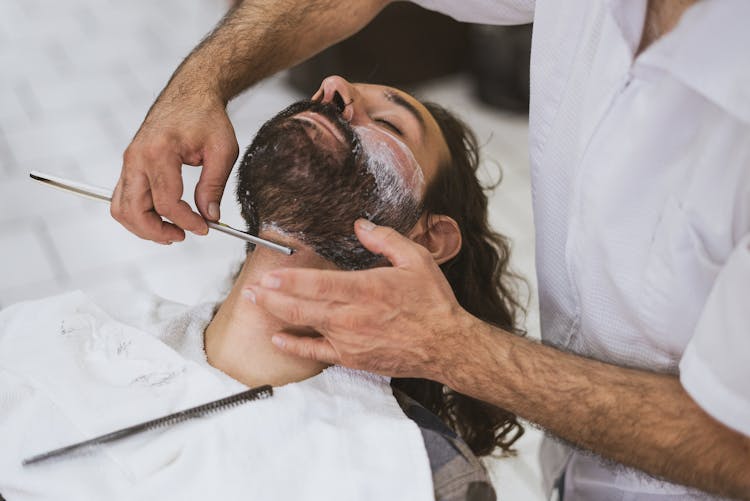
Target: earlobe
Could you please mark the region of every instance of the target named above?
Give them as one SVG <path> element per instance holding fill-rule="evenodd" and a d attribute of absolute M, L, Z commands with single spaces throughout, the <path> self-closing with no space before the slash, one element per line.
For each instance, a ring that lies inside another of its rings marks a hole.
<path fill-rule="evenodd" d="M 456 221 L 450 217 L 445 215 L 431 215 L 421 218 L 409 236 L 413 240 L 428 249 L 432 255 L 435 262 L 439 265 L 453 258 L 460 252 L 462 244 L 462 239 L 459 227 Z"/>

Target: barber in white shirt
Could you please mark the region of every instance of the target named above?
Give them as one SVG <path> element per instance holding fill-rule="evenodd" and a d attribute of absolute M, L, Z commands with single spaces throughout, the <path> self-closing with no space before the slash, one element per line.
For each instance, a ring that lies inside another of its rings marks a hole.
<path fill-rule="evenodd" d="M 438 269 L 420 248 L 388 229 L 358 221 L 355 232 L 367 247 L 390 258 L 393 267 L 352 273 L 292 270 L 270 274 L 248 296 L 282 318 L 319 327 L 325 339 L 275 337 L 278 347 L 299 355 L 397 376 L 427 377 L 509 410 L 541 426 L 574 447 L 548 441 L 541 450 L 547 488 L 556 483 L 566 499 L 698 499 L 719 495 L 750 499 L 750 35 L 750 2 L 737 0 L 419 0 L 422 5 L 467 21 L 506 24 L 534 22 L 531 64 L 530 147 L 543 344 L 512 336 L 471 317 L 457 305 Z M 205 234 L 205 222 L 182 201 L 181 163 L 204 165 L 195 200 L 202 215 L 216 221 L 220 197 L 239 147 L 224 108 L 228 100 L 261 78 L 296 63 L 362 28 L 387 4 L 388 0 L 311 0 L 303 1 L 246 0 L 185 60 L 156 102 L 127 151 L 112 209 L 113 215 L 135 234 L 164 243 L 184 239 L 184 230 Z"/>

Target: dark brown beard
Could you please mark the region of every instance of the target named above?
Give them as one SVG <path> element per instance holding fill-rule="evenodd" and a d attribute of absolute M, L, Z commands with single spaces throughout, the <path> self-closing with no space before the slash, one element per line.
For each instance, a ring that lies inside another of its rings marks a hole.
<path fill-rule="evenodd" d="M 402 233 L 408 232 L 415 224 L 421 212 L 421 203 L 411 192 L 394 200 L 385 199 L 375 178 L 367 166 L 367 159 L 356 134 L 347 122 L 343 120 L 333 105 L 309 101 L 302 101 L 294 104 L 264 124 L 247 150 L 239 167 L 237 197 L 250 233 L 257 234 L 264 225 L 269 225 L 292 235 L 311 247 L 315 252 L 340 268 L 349 270 L 370 268 L 382 262 L 382 257 L 372 254 L 360 244 L 353 231 L 354 221 L 358 218 L 366 218 L 380 225 L 390 226 Z M 339 143 L 331 145 L 319 140 L 320 131 L 310 123 L 291 118 L 304 111 L 319 113 L 330 120 L 345 138 L 344 144 Z M 390 179 L 385 182 L 398 183 L 400 179 Z"/>

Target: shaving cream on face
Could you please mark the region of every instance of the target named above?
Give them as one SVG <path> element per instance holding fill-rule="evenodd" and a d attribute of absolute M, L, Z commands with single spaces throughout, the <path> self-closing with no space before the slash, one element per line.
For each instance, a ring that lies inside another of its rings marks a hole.
<path fill-rule="evenodd" d="M 353 129 L 359 140 L 355 144 L 353 153 L 363 156 L 368 171 L 374 178 L 379 202 L 365 215 L 372 220 L 377 218 L 394 207 L 405 207 L 410 206 L 408 200 L 419 201 L 424 185 L 424 178 L 421 168 L 409 148 L 404 143 L 394 136 L 374 127 L 358 126 Z M 270 231 L 306 243 L 306 233 L 301 231 L 290 232 L 274 221 L 262 222 L 260 231 Z"/>
<path fill-rule="evenodd" d="M 374 177 L 382 196 L 392 198 L 398 194 L 393 191 L 408 190 L 414 198 L 421 199 L 424 183 L 424 176 L 421 168 L 409 147 L 395 136 L 373 125 L 354 126 L 354 132 L 358 136 L 362 151 L 367 163 L 368 170 Z M 401 193 L 397 198 L 405 195 Z"/>
<path fill-rule="evenodd" d="M 302 242 L 305 242 L 305 237 L 306 237 L 304 232 L 290 232 L 282 228 L 276 222 L 272 221 L 270 222 L 265 222 L 261 224 L 259 233 L 264 231 L 273 232 L 283 237 L 292 238 L 296 239 Z"/>
<path fill-rule="evenodd" d="M 340 124 L 347 139 L 339 148 L 317 142 L 318 136 L 310 133 L 307 122 L 283 118 L 290 113 L 285 111 L 262 127 L 247 152 L 238 172 L 238 193 L 243 215 L 251 232 L 270 232 L 298 241 L 342 269 L 350 270 L 370 268 L 384 262 L 384 257 L 369 252 L 359 241 L 353 230 L 353 221 L 362 217 L 405 234 L 413 228 L 420 216 L 425 187 L 424 174 L 409 147 L 400 139 L 375 124 L 357 126 L 347 123 Z M 338 116 L 320 111 L 333 122 Z"/>

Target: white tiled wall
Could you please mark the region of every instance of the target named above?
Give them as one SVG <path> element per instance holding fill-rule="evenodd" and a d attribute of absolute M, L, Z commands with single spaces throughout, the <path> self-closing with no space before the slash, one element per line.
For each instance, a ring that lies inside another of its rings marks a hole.
<path fill-rule="evenodd" d="M 110 219 L 105 205 L 77 198 L 35 184 L 27 178 L 29 170 L 39 170 L 113 188 L 119 174 L 122 153 L 154 98 L 179 62 L 223 15 L 225 0 L 5 0 L 0 3 L 0 225 L 0 307 L 77 288 L 95 289 L 118 283 L 134 285 L 185 303 L 221 297 L 227 274 L 243 256 L 243 243 L 217 233 L 203 239 L 189 235 L 184 243 L 166 247 L 138 240 Z M 488 179 L 496 179 L 496 164 L 503 167 L 503 182 L 492 197 L 492 224 L 514 239 L 513 265 L 533 283 L 533 236 L 530 202 L 525 118 L 490 110 L 473 100 L 470 82 L 461 76 L 427 84 L 417 94 L 455 110 L 475 128 L 487 159 L 484 172 Z M 501 499 L 542 499 L 536 455 L 540 434 L 531 428 L 519 443 L 517 457 L 488 460 Z M 229 108 L 241 146 L 246 146 L 261 123 L 298 97 L 277 77 L 259 85 L 231 103 Z M 229 186 L 222 204 L 222 217 L 230 224 L 242 225 Z M 538 336 L 538 316 L 533 292 L 527 326 L 531 335 Z M 189 200 L 199 170 L 185 166 L 185 192 Z"/>

